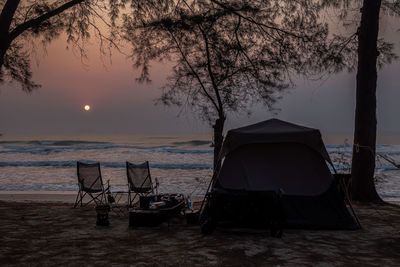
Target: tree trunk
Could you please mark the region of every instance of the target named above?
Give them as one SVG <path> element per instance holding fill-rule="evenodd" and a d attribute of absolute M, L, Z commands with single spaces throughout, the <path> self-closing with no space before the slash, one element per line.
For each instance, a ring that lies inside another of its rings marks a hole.
<path fill-rule="evenodd" d="M 224 117 L 221 118 L 221 117 L 216 120 L 214 126 L 213 124 L 214 134 L 214 162 L 213 166 L 214 170 L 214 173 L 219 171 L 221 164 L 219 157 L 220 152 L 222 147 L 223 139 L 223 131 L 224 127 L 225 119 Z"/>
<path fill-rule="evenodd" d="M 1 69 L 4 63 L 4 61 L 5 55 L 9 47 L 9 42 L 7 36 L 4 36 L 0 35 L 0 82 L 2 77 L 1 78 L 2 73 Z"/>
<path fill-rule="evenodd" d="M 14 16 L 16 10 L 20 2 L 20 0 L 7 0 L 7 1 L 3 7 L 3 8 L 0 15 L 0 31 L 2 34 L 7 33 L 9 32 L 10 26 Z"/>
<path fill-rule="evenodd" d="M 377 123 L 376 116 L 376 100 L 377 68 L 376 66 L 378 53 L 377 48 L 377 39 L 379 28 L 379 15 L 381 0 L 364 0 L 363 4 L 361 21 L 358 36 L 358 66 L 357 71 L 355 123 L 353 154 L 352 163 L 352 176 L 351 195 L 354 200 L 366 202 L 371 202 L 382 201 L 377 193 L 374 182 L 376 139 L 376 127 Z"/>
<path fill-rule="evenodd" d="M 63 4 L 56 8 L 36 18 L 25 21 L 17 26 L 10 32 L 10 26 L 14 17 L 17 8 L 21 0 L 7 0 L 1 12 L 0 17 L 0 75 L 1 73 L 1 68 L 4 63 L 4 57 L 12 41 L 29 28 L 40 25 L 43 22 L 49 19 L 62 13 L 66 10 L 81 3 L 86 0 L 72 0 Z"/>
<path fill-rule="evenodd" d="M 20 0 L 8 0 L 3 7 L 3 8 L 0 15 L 0 75 L 1 73 L 1 69 L 4 63 L 4 57 L 6 52 L 9 47 L 11 41 L 9 37 L 9 32 L 10 26 L 17 8 L 20 2 Z"/>

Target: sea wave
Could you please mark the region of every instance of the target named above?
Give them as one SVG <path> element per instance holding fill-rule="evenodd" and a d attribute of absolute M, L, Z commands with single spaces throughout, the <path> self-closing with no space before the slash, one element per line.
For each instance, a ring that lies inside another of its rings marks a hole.
<path fill-rule="evenodd" d="M 376 166 L 375 170 L 386 171 L 399 171 L 399 169 L 393 166 Z M 336 171 L 350 171 L 350 168 L 347 166 L 335 166 Z M 334 171 L 331 169 L 330 167 L 331 171 Z"/>
<path fill-rule="evenodd" d="M 171 149 L 162 149 L 158 152 L 170 153 L 175 154 L 210 154 L 214 152 L 211 150 L 189 150 L 179 149 L 175 149 L 169 148 Z"/>
<path fill-rule="evenodd" d="M 326 145 L 326 147 L 329 152 L 332 151 L 348 151 L 352 152 L 353 148 L 353 145 L 351 144 L 330 144 Z M 394 151 L 398 152 L 400 149 L 400 145 L 378 144 L 376 146 L 376 151 L 385 152 Z"/>
<path fill-rule="evenodd" d="M 200 146 L 207 145 L 211 145 L 211 141 L 201 140 L 191 140 L 189 141 L 185 141 L 173 142 L 172 144 L 180 146 L 183 145 Z"/>
<path fill-rule="evenodd" d="M 31 154 L 44 155 L 75 151 L 98 150 L 111 150 L 116 149 L 139 150 L 154 150 L 154 152 L 162 153 L 181 154 L 207 154 L 212 153 L 212 149 L 187 149 L 177 148 L 177 145 L 161 145 L 149 146 L 127 145 L 116 144 L 104 142 L 76 141 L 64 140 L 66 141 L 30 141 L 26 142 L 12 141 L 4 141 L 0 143 L 0 154 Z M 201 142 L 199 141 L 189 141 L 192 142 Z"/>
<path fill-rule="evenodd" d="M 392 165 L 376 165 L 376 170 L 387 171 L 396 170 L 394 171 L 399 171 L 399 168 L 396 167 Z M 346 170 L 350 170 L 350 166 L 348 165 L 334 165 L 335 169 L 338 171 Z M 331 169 L 331 166 L 328 167 Z"/>
<path fill-rule="evenodd" d="M 4 161 L 0 163 L 0 168 L 3 167 L 52 167 L 67 168 L 76 167 L 77 163 L 76 161 L 18 161 L 8 162 Z M 186 169 L 201 170 L 212 169 L 212 165 L 204 164 L 189 164 L 185 163 L 177 164 L 159 164 L 155 163 L 150 165 L 151 168 L 166 169 Z M 102 167 L 111 168 L 125 168 L 127 163 L 123 162 L 100 162 Z M 81 161 L 87 163 L 95 163 L 92 161 Z"/>
<path fill-rule="evenodd" d="M 44 144 L 40 145 L 31 145 L 25 146 L 7 145 L 3 145 L 1 151 L 0 149 L 0 154 L 40 154 L 45 155 L 53 153 L 59 153 L 75 151 L 86 150 L 101 150 L 124 149 L 150 150 L 160 150 L 166 148 L 170 148 L 174 147 L 170 145 L 150 146 L 144 146 L 122 145 L 109 144 L 87 145 L 62 146 L 60 145 L 47 145 Z"/>
<path fill-rule="evenodd" d="M 77 161 L 2 161 L 0 164 L 0 168 L 3 167 L 50 167 L 69 168 L 76 167 Z M 186 163 L 168 164 L 152 163 L 150 167 L 152 168 L 165 169 L 186 169 L 201 170 L 212 169 L 212 165 L 208 164 L 194 164 Z M 101 166 L 107 168 L 125 168 L 126 164 L 125 162 L 100 162 Z M 376 168 L 378 170 L 399 170 L 398 168 L 392 165 L 377 165 Z M 334 164 L 335 170 L 342 170 L 349 169 L 349 166 L 342 164 Z M 81 162 L 90 163 L 96 163 L 93 161 L 88 161 L 86 160 Z"/>
<path fill-rule="evenodd" d="M 181 141 L 163 145 L 140 145 L 116 144 L 109 142 L 86 141 L 78 140 L 32 140 L 30 141 L 0 141 L 0 154 L 27 154 L 44 155 L 78 151 L 95 150 L 102 150 L 125 149 L 129 152 L 132 150 L 149 150 L 158 153 L 181 154 L 212 154 L 213 150 L 208 146 L 212 142 L 204 140 L 199 140 Z M 348 144 L 344 145 L 327 145 L 327 151 L 331 156 L 342 155 L 352 155 L 353 146 Z M 388 145 L 382 144 L 377 146 L 376 150 L 378 155 L 382 154 L 394 156 L 400 155 L 400 145 Z M 200 149 L 191 149 L 187 146 L 198 147 Z"/>
<path fill-rule="evenodd" d="M 111 144 L 108 142 L 91 141 L 79 140 L 40 140 L 20 141 L 14 141 L 10 140 L 12 141 L 0 141 L 0 144 L 18 144 L 37 145 L 41 145 L 62 146 L 69 146 L 78 145 L 97 144 Z"/>

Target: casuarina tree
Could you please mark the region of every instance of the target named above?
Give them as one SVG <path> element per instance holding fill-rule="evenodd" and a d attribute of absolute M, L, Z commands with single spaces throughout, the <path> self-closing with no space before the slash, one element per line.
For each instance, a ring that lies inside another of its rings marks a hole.
<path fill-rule="evenodd" d="M 357 52 L 356 68 L 357 72 L 356 81 L 356 99 L 355 116 L 354 139 L 351 174 L 352 174 L 351 187 L 351 195 L 353 199 L 366 202 L 380 202 L 381 200 L 376 190 L 374 179 L 376 152 L 376 136 L 377 128 L 376 105 L 377 75 L 377 68 L 397 57 L 393 52 L 393 45 L 384 41 L 382 38 L 378 38 L 379 34 L 379 25 L 381 10 L 383 9 L 386 14 L 400 15 L 400 0 L 382 0 L 347 1 L 337 0 L 325 0 L 324 2 L 330 7 L 342 7 L 344 11 L 342 19 L 350 16 L 355 17 L 359 14 L 352 12 L 350 7 L 354 7 L 361 12 L 361 17 L 357 31 L 354 36 Z"/>
<path fill-rule="evenodd" d="M 327 43 L 328 33 L 327 26 L 318 20 L 319 6 L 309 1 L 223 1 L 204 1 L 150 1 L 145 8 L 137 9 L 129 16 L 125 17 L 123 29 L 125 39 L 130 42 L 133 48 L 131 55 L 137 67 L 141 67 L 142 71 L 139 80 L 144 81 L 149 80 L 149 65 L 152 60 L 167 60 L 175 64 L 166 84 L 162 88 L 162 94 L 159 101 L 167 105 L 176 105 L 191 109 L 201 118 L 209 122 L 213 129 L 214 151 L 214 171 L 219 169 L 219 153 L 222 145 L 224 124 L 229 113 L 249 113 L 254 104 L 260 102 L 272 110 L 276 101 L 280 98 L 282 90 L 292 85 L 291 77 L 298 74 L 311 75 L 336 68 L 341 70 L 342 54 L 337 52 L 348 49 L 340 46 L 343 40 L 334 39 Z"/>
<path fill-rule="evenodd" d="M 28 92 L 40 86 L 32 81 L 31 62 L 31 57 L 32 51 L 36 49 L 38 43 L 44 47 L 50 42 L 64 33 L 66 34 L 67 42 L 76 49 L 77 49 L 81 56 L 85 57 L 84 43 L 95 34 L 100 44 L 101 55 L 109 53 L 109 48 L 116 47 L 114 26 L 121 8 L 121 1 L 112 1 L 105 3 L 105 1 L 87 0 L 58 0 L 54 1 L 46 0 L 0 0 L 0 82 L 9 81 L 13 81 L 19 83 L 24 91 Z M 107 31 L 103 30 L 107 27 Z"/>

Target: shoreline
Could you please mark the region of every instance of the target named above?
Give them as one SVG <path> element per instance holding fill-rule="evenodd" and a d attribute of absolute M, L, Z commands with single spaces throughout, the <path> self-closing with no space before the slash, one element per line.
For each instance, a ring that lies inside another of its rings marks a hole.
<path fill-rule="evenodd" d="M 0 189 L 0 201 L 9 202 L 16 202 L 16 203 L 20 202 L 43 203 L 59 203 L 74 204 L 75 202 L 78 191 L 13 191 L 7 190 L 1 191 Z M 202 202 L 205 195 L 198 196 L 196 195 L 191 197 L 192 202 Z M 120 199 L 120 195 L 116 197 L 119 203 L 123 203 L 127 201 L 127 192 L 124 192 L 124 194 Z M 112 193 L 114 194 L 121 191 L 117 191 Z"/>
<path fill-rule="evenodd" d="M 54 202 L 55 203 L 66 203 L 71 204 L 75 203 L 75 201 L 78 191 L 19 191 L 3 190 L 5 191 L 0 190 L 0 201 L 9 202 L 26 202 L 39 203 L 43 202 L 50 203 Z M 384 200 L 385 203 L 396 205 L 400 207 L 400 200 L 392 201 Z M 201 202 L 203 199 L 203 197 L 192 196 L 191 199 L 195 202 Z M 359 205 L 359 203 L 354 203 L 355 205 Z"/>

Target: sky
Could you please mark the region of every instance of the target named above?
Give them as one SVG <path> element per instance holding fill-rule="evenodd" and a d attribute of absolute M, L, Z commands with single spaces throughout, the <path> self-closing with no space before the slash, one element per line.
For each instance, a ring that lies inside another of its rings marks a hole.
<path fill-rule="evenodd" d="M 114 53 L 111 64 L 101 62 L 96 44 L 89 45 L 89 62 L 82 64 L 80 57 L 71 51 L 65 49 L 66 43 L 62 38 L 50 44 L 47 50 L 47 55 L 42 57 L 39 52 L 39 64 L 33 64 L 34 80 L 43 86 L 29 94 L 22 92 L 17 85 L 4 84 L 0 85 L 0 132 L 5 136 L 29 134 L 132 134 L 178 134 L 191 133 L 212 134 L 208 123 L 201 121 L 189 111 L 154 104 L 154 100 L 161 94 L 159 88 L 163 85 L 170 70 L 170 65 L 165 63 L 153 63 L 151 70 L 152 83 L 148 84 L 140 84 L 135 81 L 139 71 L 132 68 L 131 62 L 122 55 Z M 275 114 L 260 106 L 256 106 L 251 116 L 232 114 L 228 114 L 226 129 L 242 126 L 275 117 L 295 123 L 320 129 L 324 133 L 344 133 L 350 136 L 353 130 L 355 101 L 355 72 L 351 73 L 343 72 L 326 80 L 314 82 L 303 79 L 296 81 L 296 86 L 286 91 L 275 107 L 280 110 Z M 400 62 L 396 61 L 379 71 L 377 92 L 378 136 L 390 134 L 399 136 L 400 130 L 399 116 L 400 112 Z M 396 44 L 396 52 L 400 55 L 400 33 L 391 27 L 384 28 L 380 31 Z M 83 111 L 86 104 L 92 106 L 90 111 Z"/>

